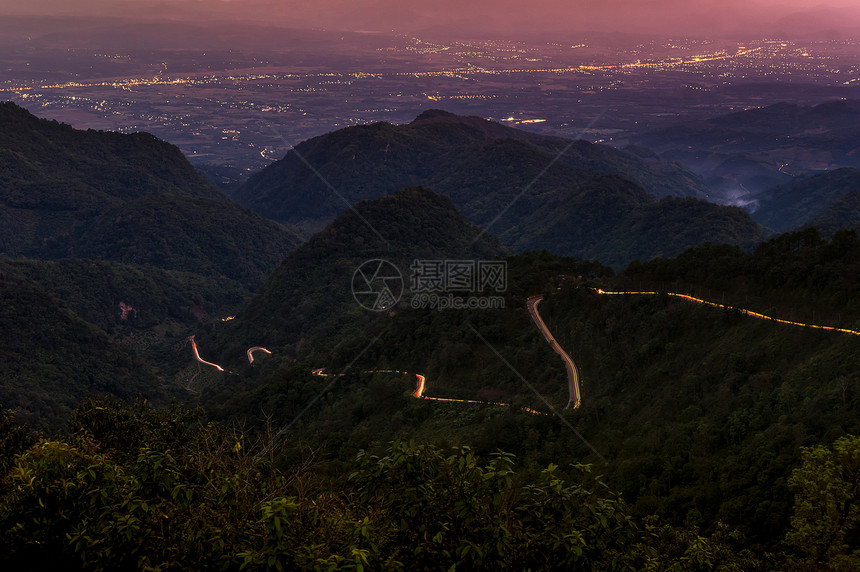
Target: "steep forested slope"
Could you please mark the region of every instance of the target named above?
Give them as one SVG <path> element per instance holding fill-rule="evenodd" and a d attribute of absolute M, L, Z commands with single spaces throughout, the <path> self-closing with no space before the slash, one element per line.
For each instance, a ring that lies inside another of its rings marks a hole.
<path fill-rule="evenodd" d="M 729 241 L 749 248 L 762 237 L 757 225 L 741 210 L 707 203 L 670 200 L 672 196 L 707 197 L 707 189 L 681 166 L 669 163 L 642 149 L 623 151 L 589 143 L 537 136 L 473 117 L 461 117 L 439 111 L 427 111 L 410 124 L 399 126 L 382 123 L 340 130 L 308 141 L 247 181 L 236 198 L 264 215 L 315 231 L 356 200 L 374 198 L 408 185 L 420 184 L 447 196 L 470 221 L 496 234 L 505 245 L 517 251 L 548 249 L 558 254 L 596 259 L 619 268 L 633 259 L 676 254 L 689 247 L 708 241 Z"/>
<path fill-rule="evenodd" d="M 225 276 L 253 289 L 301 239 L 294 232 L 241 208 L 198 173 L 176 147 L 143 132 L 129 135 L 111 132 L 77 130 L 67 125 L 38 118 L 12 103 L 0 103 L 0 254 L 40 258 L 81 257 L 150 264 L 164 268 Z"/>
<path fill-rule="evenodd" d="M 93 325 L 84 321 L 38 284 L 7 266 L 0 271 L 0 330 L 2 353 L 0 364 L 0 403 L 27 416 L 34 425 L 56 429 L 62 426 L 71 410 L 85 397 L 108 392 L 127 398 L 138 393 L 156 398 L 163 397 L 163 390 L 158 386 L 152 371 L 145 363 Z"/>

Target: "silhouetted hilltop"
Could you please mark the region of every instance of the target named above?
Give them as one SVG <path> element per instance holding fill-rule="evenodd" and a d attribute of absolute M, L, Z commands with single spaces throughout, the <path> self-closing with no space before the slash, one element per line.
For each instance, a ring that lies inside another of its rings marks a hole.
<path fill-rule="evenodd" d="M 306 141 L 280 160 L 249 179 L 236 198 L 259 212 L 281 221 L 316 230 L 356 200 L 377 198 L 404 186 L 423 185 L 447 196 L 470 221 L 498 235 L 504 244 L 518 251 L 545 249 L 563 255 L 597 259 L 619 267 L 634 259 L 674 254 L 701 242 L 729 240 L 749 248 L 761 237 L 756 226 L 743 212 L 701 202 L 695 209 L 683 201 L 661 201 L 658 208 L 650 207 L 660 196 L 706 196 L 707 191 L 693 174 L 638 147 L 626 152 L 592 143 L 535 135 L 476 117 L 463 117 L 439 110 L 429 110 L 407 125 L 376 124 L 347 128 Z M 677 232 L 684 215 L 693 215 L 683 232 Z M 676 232 L 662 232 L 669 217 Z"/>
<path fill-rule="evenodd" d="M 422 188 L 407 188 L 388 196 L 356 204 L 286 257 L 280 266 L 233 320 L 219 329 L 222 345 L 236 345 L 224 355 L 241 356 L 248 345 L 260 344 L 284 348 L 288 354 L 324 351 L 347 331 L 359 329 L 385 313 L 372 312 L 361 308 L 352 291 L 356 270 L 368 261 L 383 260 L 397 268 L 404 293 L 410 286 L 410 267 L 414 260 L 491 260 L 506 251 L 493 235 L 484 234 L 457 211 L 450 199 Z"/>
<path fill-rule="evenodd" d="M 860 169 L 850 168 L 841 168 L 829 172 L 798 179 L 790 183 L 776 187 L 752 197 L 760 205 L 751 216 L 763 225 L 778 231 L 793 230 L 812 223 L 820 216 L 830 209 L 826 219 L 821 220 L 831 227 L 851 228 L 852 222 L 851 215 L 843 210 L 846 205 L 833 207 L 834 203 L 850 192 L 860 190 Z M 847 217 L 842 220 L 842 213 Z"/>
<path fill-rule="evenodd" d="M 842 167 L 860 168 L 860 146 L 856 135 L 860 125 L 860 100 L 837 100 L 810 107 L 787 103 L 782 103 L 722 115 L 705 120 L 680 123 L 637 136 L 634 141 L 658 152 L 663 159 L 679 161 L 701 177 L 714 192 L 714 200 L 736 204 L 744 195 L 755 195 L 776 186 L 790 184 L 793 178 L 810 176 Z"/>
<path fill-rule="evenodd" d="M 553 186 L 543 177 L 553 172 L 556 185 L 566 185 L 601 174 L 616 174 L 626 177 L 656 196 L 707 196 L 707 190 L 696 178 L 679 166 L 662 162 L 644 161 L 636 155 L 608 147 L 529 133 L 476 117 L 463 117 L 439 110 L 424 111 L 409 125 L 379 123 L 346 128 L 303 142 L 282 159 L 253 176 L 236 194 L 239 201 L 279 221 L 318 229 L 344 209 L 346 202 L 375 198 L 410 185 L 422 185 L 453 197 L 458 208 L 470 217 L 476 200 L 489 203 L 481 210 L 501 209 L 498 196 L 506 191 L 473 174 L 472 170 L 496 169 L 506 174 L 506 186 L 518 191 L 533 186 L 536 192 L 551 190 Z M 518 143 L 518 152 L 535 156 L 532 169 L 525 170 L 481 154 L 483 146 L 508 143 Z M 470 156 L 469 164 L 465 167 L 459 159 Z"/>
<path fill-rule="evenodd" d="M 224 276 L 253 289 L 301 240 L 295 233 L 241 207 L 206 181 L 174 146 L 145 133 L 125 134 L 89 130 L 84 132 L 63 124 L 38 118 L 13 103 L 0 103 L 0 253 L 13 257 L 54 258 L 70 257 L 95 258 L 152 265 L 170 269 Z"/>

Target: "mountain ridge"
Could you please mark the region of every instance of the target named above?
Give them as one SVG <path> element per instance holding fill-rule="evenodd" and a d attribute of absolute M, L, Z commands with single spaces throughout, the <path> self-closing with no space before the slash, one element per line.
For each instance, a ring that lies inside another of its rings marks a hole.
<path fill-rule="evenodd" d="M 643 162 L 637 155 L 585 142 L 533 134 L 476 117 L 464 117 L 440 110 L 427 110 L 409 124 L 397 125 L 382 122 L 346 128 L 310 139 L 300 144 L 282 159 L 251 177 L 236 193 L 237 200 L 255 210 L 269 212 L 275 220 L 291 223 L 311 222 L 333 217 L 343 205 L 341 200 L 327 197 L 329 185 L 349 201 L 373 198 L 407 186 L 421 185 L 449 195 L 456 189 L 440 185 L 438 178 L 445 177 L 448 162 L 478 146 L 501 140 L 517 141 L 541 157 L 541 166 L 569 165 L 573 181 L 600 173 L 617 173 L 627 170 L 627 176 L 658 196 L 670 194 L 706 196 L 707 190 L 692 176 L 672 177 Z M 541 170 L 521 176 L 519 187 L 524 189 L 530 183 L 542 185 L 535 177 Z M 280 205 L 276 195 L 296 193 L 288 208 Z M 324 204 L 306 203 L 313 188 L 324 200 Z M 314 166 L 314 172 L 308 172 L 304 161 Z"/>
<path fill-rule="evenodd" d="M 835 100 L 811 106 L 784 102 L 715 116 L 705 120 L 684 122 L 634 136 L 633 143 L 655 150 L 663 159 L 681 162 L 705 181 L 714 191 L 720 202 L 742 204 L 744 195 L 755 195 L 776 186 L 791 184 L 794 178 L 813 175 L 843 167 L 860 168 L 860 154 L 856 134 L 860 126 L 860 100 Z"/>
<path fill-rule="evenodd" d="M 598 259 L 617 268 L 635 259 L 676 253 L 706 241 L 733 240 L 749 248 L 762 237 L 755 223 L 740 210 L 728 211 L 726 207 L 701 203 L 698 209 L 689 209 L 689 203 L 666 201 L 657 209 L 647 206 L 662 198 L 684 193 L 679 188 L 704 196 L 694 175 L 665 162 L 643 148 L 627 152 L 586 142 L 536 135 L 476 117 L 463 117 L 439 110 L 429 110 L 418 116 L 412 123 L 400 126 L 382 123 L 347 128 L 308 140 L 277 162 L 251 177 L 236 196 L 239 201 L 272 218 L 314 229 L 355 201 L 382 196 L 405 186 L 420 185 L 452 198 L 457 208 L 472 222 L 490 229 L 507 246 L 518 251 L 549 249 L 561 255 Z M 578 230 L 582 220 L 612 218 L 612 207 L 624 209 L 618 219 L 637 219 L 637 227 L 651 234 L 651 241 L 663 241 L 668 244 L 644 243 L 642 236 L 630 235 L 618 224 L 594 225 L 594 235 L 612 238 L 597 245 L 598 237 L 586 236 Z M 704 218 L 690 221 L 690 232 L 671 234 L 659 233 L 664 217 L 677 219 L 696 210 Z M 726 234 L 706 220 L 718 218 L 733 228 Z"/>
<path fill-rule="evenodd" d="M 396 266 L 403 278 L 404 294 L 408 288 L 408 270 L 415 259 L 450 260 L 472 259 L 491 260 L 506 251 L 493 235 L 484 233 L 458 213 L 450 198 L 419 187 L 401 189 L 391 195 L 358 203 L 288 255 L 276 270 L 231 321 L 220 327 L 216 335 L 220 347 L 233 346 L 228 350 L 222 349 L 222 356 L 242 355 L 245 349 L 226 340 L 242 339 L 249 345 L 267 345 L 272 349 L 278 347 L 288 354 L 305 356 L 317 346 L 326 347 L 341 328 L 371 327 L 384 312 L 376 313 L 361 308 L 351 290 L 357 269 L 366 261 L 383 260 Z"/>
<path fill-rule="evenodd" d="M 835 211 L 831 208 L 841 198 L 860 189 L 860 169 L 849 167 L 844 167 L 827 172 L 797 179 L 790 183 L 773 188 L 748 198 L 760 204 L 752 214 L 753 218 L 763 225 L 769 227 L 778 232 L 784 232 L 797 229 L 807 225 L 816 226 L 815 220 L 830 209 L 830 214 L 818 224 L 825 224 L 830 228 L 850 228 L 851 222 L 850 214 L 843 223 L 839 220 L 838 207 Z"/>
<path fill-rule="evenodd" d="M 27 416 L 33 425 L 45 429 L 62 427 L 68 414 L 83 398 L 109 392 L 127 399 L 138 393 L 159 401 L 164 401 L 165 393 L 150 367 L 138 357 L 95 326 L 83 320 L 45 288 L 8 265 L 1 265 L 0 277 L 0 342 L 3 348 L 3 359 L 0 363 L 0 403 Z"/>
<path fill-rule="evenodd" d="M 163 268 L 221 275 L 252 289 L 302 240 L 295 232 L 247 210 L 210 184 L 175 147 L 146 133 L 124 134 L 91 130 L 83 131 L 58 122 L 41 119 L 13 103 L 0 103 L 0 252 L 6 256 L 49 259 L 68 258 L 102 258 L 108 260 L 149 263 Z"/>

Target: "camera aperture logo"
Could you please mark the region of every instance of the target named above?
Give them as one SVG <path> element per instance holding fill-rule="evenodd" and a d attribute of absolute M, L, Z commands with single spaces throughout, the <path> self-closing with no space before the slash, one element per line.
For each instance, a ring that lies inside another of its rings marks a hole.
<path fill-rule="evenodd" d="M 400 270 L 389 261 L 381 259 L 375 259 L 364 262 L 355 272 L 352 281 L 352 292 L 355 300 L 366 309 L 379 312 L 391 309 L 401 298 L 404 286 L 404 281 Z"/>
<path fill-rule="evenodd" d="M 413 295 L 409 303 L 413 309 L 434 309 L 441 311 L 448 309 L 499 309 L 505 307 L 504 297 L 486 294 L 506 292 L 507 286 L 507 261 L 451 260 L 423 260 L 415 259 L 410 266 L 410 289 Z M 393 307 L 401 298 L 404 286 L 402 274 L 394 264 L 382 259 L 375 259 L 363 263 L 355 272 L 352 283 L 353 295 L 362 307 L 375 311 L 384 311 Z"/>

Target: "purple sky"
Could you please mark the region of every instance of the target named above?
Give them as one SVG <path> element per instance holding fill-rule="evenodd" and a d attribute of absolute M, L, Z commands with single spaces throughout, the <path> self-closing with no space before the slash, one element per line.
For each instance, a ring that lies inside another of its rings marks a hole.
<path fill-rule="evenodd" d="M 802 35 L 832 30 L 835 37 L 860 37 L 860 2 L 854 0 L 480 0 L 106 0 L 0 0 L 0 14 L 38 13 L 42 14 L 121 15 L 198 20 L 218 18 L 251 19 L 293 27 L 376 30 L 477 32 L 502 33 L 515 36 L 521 33 L 583 31 L 659 33 L 677 35 Z"/>

